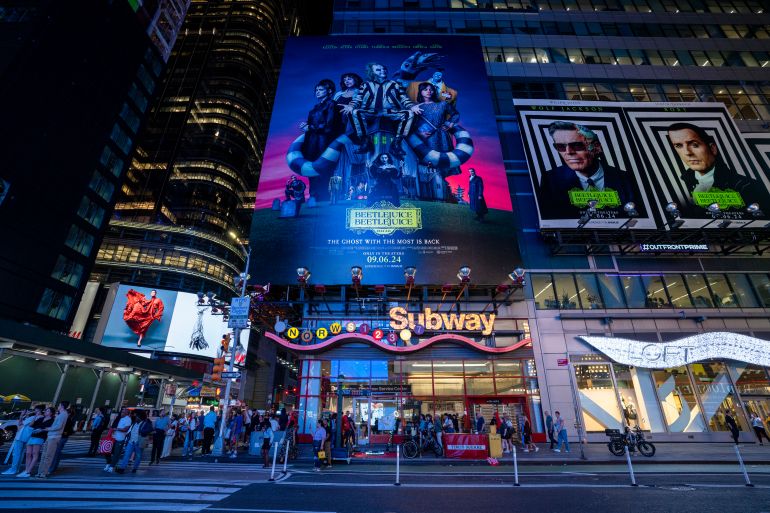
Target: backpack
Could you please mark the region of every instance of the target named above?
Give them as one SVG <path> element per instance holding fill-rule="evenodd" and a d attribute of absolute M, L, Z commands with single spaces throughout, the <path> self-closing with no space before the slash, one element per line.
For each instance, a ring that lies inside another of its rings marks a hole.
<path fill-rule="evenodd" d="M 152 423 L 148 420 L 145 419 L 141 424 L 139 428 L 139 434 L 140 436 L 145 437 L 152 433 L 154 430 Z"/>

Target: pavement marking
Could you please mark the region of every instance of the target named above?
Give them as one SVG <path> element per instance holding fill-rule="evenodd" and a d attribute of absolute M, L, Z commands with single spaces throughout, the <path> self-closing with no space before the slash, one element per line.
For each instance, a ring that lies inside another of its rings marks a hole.
<path fill-rule="evenodd" d="M 334 513 L 336 512 L 322 511 L 298 510 L 272 509 L 258 509 L 236 508 L 224 508 L 210 507 L 205 511 L 221 511 L 244 512 L 267 513 Z"/>
<path fill-rule="evenodd" d="M 751 487 L 748 487 L 744 484 L 712 484 L 704 483 L 702 484 L 685 484 L 688 486 L 699 488 L 761 488 L 770 488 L 770 485 L 761 485 L 755 484 Z"/>
<path fill-rule="evenodd" d="M 182 492 L 197 493 L 201 490 L 199 485 L 193 486 L 184 486 L 163 484 L 159 482 L 155 484 L 146 483 L 142 484 L 127 483 L 124 481 L 114 480 L 110 483 L 94 483 L 93 480 L 83 481 L 79 483 L 69 483 L 57 481 L 27 481 L 21 482 L 17 479 L 16 481 L 0 481 L 0 490 L 25 488 L 30 489 L 83 489 L 88 490 L 111 489 L 119 488 L 121 490 L 140 490 L 149 491 L 156 490 L 168 492 Z M 242 489 L 239 487 L 230 487 L 217 486 L 205 488 L 207 493 L 234 493 Z"/>
<path fill-rule="evenodd" d="M 137 492 L 133 491 L 123 492 L 119 490 L 104 492 L 100 491 L 92 492 L 87 492 L 88 498 L 113 500 L 116 499 L 137 499 L 205 501 L 218 501 L 228 497 L 228 494 L 204 493 L 150 492 Z M 82 498 L 84 494 L 83 490 L 74 491 L 63 490 L 51 491 L 33 490 L 34 496 L 38 498 L 67 499 L 78 499 Z M 30 495 L 30 490 L 3 490 L 2 495 L 5 498 L 23 498 Z"/>
<path fill-rule="evenodd" d="M 114 503 L 102 501 L 46 501 L 24 500 L 4 500 L 0 502 L 0 509 L 21 509 L 25 510 L 38 509 L 50 510 L 57 509 L 95 510 L 99 511 L 112 510 L 134 510 L 199 512 L 211 505 L 207 503 L 193 504 L 185 504 L 173 503 L 165 504 L 153 502 L 128 502 Z"/>
<path fill-rule="evenodd" d="M 343 483 L 286 481 L 277 484 L 284 486 L 333 487 L 351 487 L 368 488 L 393 487 L 394 483 Z M 461 484 L 439 483 L 409 484 L 401 483 L 401 488 L 470 488 L 474 489 L 481 488 L 499 489 L 501 488 L 510 489 L 514 488 L 513 483 L 509 484 Z M 522 484 L 520 487 L 541 488 L 627 488 L 631 485 L 597 484 Z"/>

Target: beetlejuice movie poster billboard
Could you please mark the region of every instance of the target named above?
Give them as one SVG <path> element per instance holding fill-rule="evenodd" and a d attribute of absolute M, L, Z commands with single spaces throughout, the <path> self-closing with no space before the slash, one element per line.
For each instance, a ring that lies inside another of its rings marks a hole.
<path fill-rule="evenodd" d="M 470 266 L 474 283 L 499 283 L 520 260 L 513 234 L 513 212 L 479 40 L 472 37 L 294 37 L 287 42 L 257 194 L 252 232 L 252 276 L 258 280 L 294 282 L 298 266 L 310 269 L 315 283 L 349 283 L 351 266 L 362 266 L 365 283 L 401 283 L 405 266 L 417 267 L 417 283 L 441 283 L 453 280 L 460 266 Z"/>

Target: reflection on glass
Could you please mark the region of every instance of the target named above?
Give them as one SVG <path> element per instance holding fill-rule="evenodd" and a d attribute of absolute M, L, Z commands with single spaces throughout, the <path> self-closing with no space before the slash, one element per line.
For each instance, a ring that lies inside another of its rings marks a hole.
<path fill-rule="evenodd" d="M 759 297 L 763 307 L 770 307 L 770 279 L 767 274 L 749 274 L 749 278 L 754 287 L 754 289 Z"/>
<path fill-rule="evenodd" d="M 665 432 L 665 426 L 658 406 L 655 389 L 652 385 L 649 369 L 642 369 L 619 364 L 613 364 L 617 389 L 621 404 L 623 417 L 627 425 L 633 427 L 638 425 L 644 430 L 655 432 Z"/>
<path fill-rule="evenodd" d="M 728 365 L 738 391 L 742 396 L 749 395 L 766 395 L 770 396 L 770 380 L 767 373 L 764 368 L 754 365 L 737 362 L 730 362 Z"/>
<path fill-rule="evenodd" d="M 504 375 L 509 375 L 518 376 L 522 375 L 522 364 L 520 360 L 499 360 L 494 363 L 495 368 L 495 372 L 497 376 Z"/>
<path fill-rule="evenodd" d="M 597 278 L 601 295 L 606 308 L 625 308 L 626 306 L 624 299 L 624 295 L 617 276 L 603 274 L 597 275 L 597 276 Z"/>
<path fill-rule="evenodd" d="M 536 309 L 558 309 L 558 304 L 556 300 L 552 279 L 550 274 L 533 274 L 528 276 L 530 276 Z"/>
<path fill-rule="evenodd" d="M 610 372 L 610 366 L 606 364 L 592 364 L 588 365 L 575 365 L 575 371 L 584 423 L 587 432 L 601 432 L 608 428 L 619 429 L 621 425 L 621 416 L 618 406 L 617 397 L 614 389 Z"/>
<path fill-rule="evenodd" d="M 433 383 L 431 379 L 410 379 L 407 384 L 411 387 L 412 395 L 415 396 L 433 396 Z"/>
<path fill-rule="evenodd" d="M 558 308 L 565 309 L 574 309 L 578 308 L 578 293 L 576 288 L 574 279 L 572 274 L 554 274 L 555 291 L 558 302 Z"/>
<path fill-rule="evenodd" d="M 749 427 L 742 414 L 737 413 L 740 409 L 736 404 L 736 399 L 734 390 L 725 366 L 722 362 L 692 363 L 690 368 L 698 395 L 703 408 L 703 412 L 708 422 L 710 431 L 730 431 L 725 421 L 725 412 L 729 411 L 745 431 Z"/>
<path fill-rule="evenodd" d="M 463 376 L 463 362 L 460 360 L 437 360 L 433 362 L 433 372 L 436 377 L 441 376 Z"/>
<path fill-rule="evenodd" d="M 676 275 L 665 275 L 665 281 L 666 287 L 668 291 L 672 305 L 677 308 L 690 308 L 694 307 L 689 295 L 682 275 L 674 274 Z"/>
<path fill-rule="evenodd" d="M 650 308 L 647 299 L 646 289 L 639 276 L 621 276 L 620 278 L 627 304 L 629 308 Z"/>
<path fill-rule="evenodd" d="M 755 297 L 746 275 L 744 274 L 733 274 L 728 275 L 730 283 L 740 306 L 744 308 L 757 308 L 760 306 Z"/>
<path fill-rule="evenodd" d="M 491 378 L 471 378 L 465 380 L 466 390 L 466 395 L 494 395 L 495 393 L 493 379 Z"/>
<path fill-rule="evenodd" d="M 496 380 L 496 386 L 497 394 L 502 395 L 517 395 L 525 393 L 524 382 L 524 378 L 504 378 L 498 377 Z"/>
<path fill-rule="evenodd" d="M 423 361 L 417 361 L 403 362 L 403 372 L 406 378 L 419 377 L 425 377 L 430 378 L 432 375 L 432 362 L 428 359 Z"/>
<path fill-rule="evenodd" d="M 653 370 L 652 372 L 661 406 L 666 421 L 671 432 L 705 432 L 706 428 L 685 367 L 678 367 L 673 369 Z"/>
<path fill-rule="evenodd" d="M 491 377 L 492 373 L 493 366 L 492 361 L 482 360 L 465 360 L 464 363 L 465 376 L 482 376 L 487 375 Z"/>
<path fill-rule="evenodd" d="M 436 396 L 457 395 L 464 395 L 464 379 L 460 377 L 456 378 L 436 377 L 434 381 L 434 392 Z"/>
<path fill-rule="evenodd" d="M 646 295 L 645 306 L 648 308 L 663 308 L 671 306 L 664 286 L 662 277 L 658 276 L 643 276 L 642 281 L 646 290 Z"/>
<path fill-rule="evenodd" d="M 685 276 L 686 282 L 693 300 L 694 306 L 697 308 L 709 308 L 713 307 L 713 303 L 711 299 L 710 294 L 703 275 L 699 274 L 687 274 Z"/>
<path fill-rule="evenodd" d="M 544 420 L 541 403 L 541 399 L 539 395 L 530 397 L 529 405 L 530 403 L 530 417 L 532 424 L 532 430 L 536 432 L 545 432 Z"/>
<path fill-rule="evenodd" d="M 595 274 L 575 274 L 578 290 L 578 295 L 583 309 L 599 309 L 604 308 L 600 294 Z"/>
<path fill-rule="evenodd" d="M 722 274 L 710 274 L 706 276 L 711 290 L 714 303 L 715 306 L 722 308 L 737 307 L 738 305 L 737 301 L 724 275 Z"/>

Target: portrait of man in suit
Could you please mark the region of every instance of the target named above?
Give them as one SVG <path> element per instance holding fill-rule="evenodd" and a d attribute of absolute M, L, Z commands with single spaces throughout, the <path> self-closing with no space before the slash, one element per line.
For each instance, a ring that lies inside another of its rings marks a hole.
<path fill-rule="evenodd" d="M 587 196 L 574 194 L 580 191 L 594 191 L 618 194 L 604 194 L 591 199 L 613 198 L 612 202 L 609 206 L 620 209 L 628 202 L 636 202 L 631 174 L 610 165 L 604 161 L 602 145 L 596 133 L 582 125 L 564 121 L 555 121 L 547 127 L 554 149 L 558 152 L 563 164 L 544 173 L 540 185 L 540 197 L 548 203 L 540 205 L 541 214 L 545 217 L 564 219 L 580 217 L 580 210 L 587 208 L 587 203 L 575 199 Z"/>

